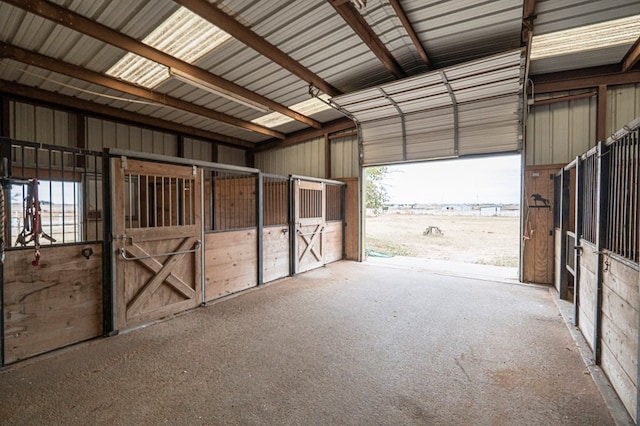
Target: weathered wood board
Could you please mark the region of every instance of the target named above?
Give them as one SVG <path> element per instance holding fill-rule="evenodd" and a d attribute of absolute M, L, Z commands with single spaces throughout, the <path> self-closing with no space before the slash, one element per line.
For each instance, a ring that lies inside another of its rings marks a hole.
<path fill-rule="evenodd" d="M 554 186 L 552 177 L 563 165 L 550 165 L 548 166 L 531 166 L 526 168 L 524 174 L 524 189 L 525 201 L 522 207 L 525 220 L 523 234 L 523 281 L 542 284 L 553 284 L 554 263 L 553 216 Z"/>
<path fill-rule="evenodd" d="M 640 296 L 638 285 L 638 270 L 612 256 L 606 256 L 606 266 L 603 271 L 602 328 L 602 367 L 625 406 L 635 419 L 636 408 L 637 380 L 638 326 L 638 301 Z"/>
<path fill-rule="evenodd" d="M 360 260 L 360 255 L 359 251 L 360 243 L 360 202 L 357 176 L 351 178 L 345 178 L 335 179 L 346 183 L 345 189 L 344 210 L 344 218 L 345 224 L 344 228 L 345 236 L 345 258 L 351 260 Z"/>
<path fill-rule="evenodd" d="M 327 222 L 325 226 L 324 236 L 324 240 L 325 248 L 324 246 L 325 263 L 330 263 L 343 259 L 343 222 Z"/>
<path fill-rule="evenodd" d="M 590 347 L 593 349 L 594 325 L 594 320 L 596 301 L 596 279 L 597 255 L 595 252 L 595 246 L 585 241 L 581 241 L 583 248 L 580 257 L 580 261 L 579 309 L 579 316 L 578 320 L 580 329 Z"/>
<path fill-rule="evenodd" d="M 274 280 L 285 277 L 290 275 L 290 238 L 288 226 L 274 226 L 270 227 L 265 227 L 263 231 L 263 282 L 267 283 Z"/>
<path fill-rule="evenodd" d="M 206 234 L 205 239 L 205 300 L 210 301 L 257 285 L 257 233 L 255 229 Z"/>
<path fill-rule="evenodd" d="M 102 305 L 103 301 L 102 272 L 102 246 L 98 244 L 68 246 L 46 247 L 41 248 L 41 265 L 37 267 L 32 266 L 33 250 L 8 251 L 5 258 L 4 273 L 4 321 L 5 343 L 5 363 L 10 363 L 98 336 L 102 334 Z M 83 248 L 92 248 L 93 254 L 88 260 L 80 254 Z"/>

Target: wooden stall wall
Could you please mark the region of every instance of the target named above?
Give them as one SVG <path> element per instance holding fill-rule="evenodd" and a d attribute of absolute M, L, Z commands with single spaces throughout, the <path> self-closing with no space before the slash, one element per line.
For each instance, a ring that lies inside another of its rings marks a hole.
<path fill-rule="evenodd" d="M 289 276 L 290 272 L 290 248 L 289 225 L 283 226 L 272 226 L 263 228 L 263 282 L 266 283 L 284 277 Z"/>
<path fill-rule="evenodd" d="M 338 221 L 336 222 L 330 222 L 326 223 L 324 233 L 324 240 L 325 248 L 324 250 L 325 264 L 337 261 L 343 259 L 343 221 Z"/>
<path fill-rule="evenodd" d="M 289 216 L 289 177 L 266 175 L 263 178 L 263 238 L 262 242 L 263 250 L 263 282 L 266 283 L 291 275 L 290 254 L 291 246 Z"/>
<path fill-rule="evenodd" d="M 554 189 L 552 177 L 563 165 L 550 165 L 548 166 L 531 166 L 526 168 L 524 174 L 524 189 L 525 201 L 523 206 L 524 226 L 522 239 L 523 245 L 523 281 L 542 284 L 552 284 L 554 271 L 553 258 L 554 241 L 553 236 L 554 232 L 553 219 L 553 193 Z"/>
<path fill-rule="evenodd" d="M 638 331 L 639 305 L 640 295 L 638 283 L 638 267 L 609 254 L 605 259 L 603 270 L 602 331 L 601 338 L 601 362 L 602 368 L 616 390 L 625 406 L 634 418 L 636 413 L 637 377 Z"/>
<path fill-rule="evenodd" d="M 578 303 L 579 315 L 578 322 L 578 326 L 591 349 L 594 347 L 593 342 L 595 317 L 596 295 L 596 281 L 598 258 L 596 246 L 584 240 L 580 240 L 580 244 L 583 248 L 580 252 L 579 269 L 580 282 L 579 286 Z"/>
<path fill-rule="evenodd" d="M 10 363 L 101 335 L 103 330 L 102 306 L 103 302 L 102 271 L 102 244 L 97 244 L 84 245 L 41 247 L 40 267 L 30 265 L 34 255 L 33 250 L 6 251 L 4 270 L 4 309 L 5 363 Z M 85 248 L 91 248 L 94 254 L 88 259 L 82 256 L 81 250 Z"/>
<path fill-rule="evenodd" d="M 258 264 L 257 241 L 257 229 L 232 231 L 205 234 L 205 301 L 211 301 L 257 285 L 257 268 Z"/>

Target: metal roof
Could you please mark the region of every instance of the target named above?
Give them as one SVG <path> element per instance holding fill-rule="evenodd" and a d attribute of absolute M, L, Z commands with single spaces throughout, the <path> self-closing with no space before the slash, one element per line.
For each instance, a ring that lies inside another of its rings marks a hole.
<path fill-rule="evenodd" d="M 212 4 L 296 62 L 343 93 L 351 93 L 387 84 L 400 88 L 407 81 L 396 79 L 371 49 L 335 10 L 329 0 L 210 0 Z M 164 0 L 25 0 L 21 2 L 0 0 L 0 42 L 102 74 L 126 54 L 125 46 L 115 47 L 110 39 L 102 41 L 60 23 L 61 19 L 47 19 L 25 10 L 26 4 L 41 5 L 53 4 L 80 15 L 136 40 L 141 40 L 181 6 L 178 1 Z M 440 0 L 403 0 L 399 2 L 436 70 L 447 69 L 447 73 L 463 72 L 466 64 L 522 47 L 523 11 L 524 0 L 464 0 L 444 2 Z M 69 75 L 22 63 L 15 59 L 0 58 L 0 81 L 11 82 L 154 117 L 254 143 L 273 140 L 272 136 L 190 112 L 180 111 L 156 103 L 140 104 L 127 101 L 135 96 Z M 238 39 L 233 38 L 200 59 L 193 65 L 283 106 L 290 106 L 309 98 L 307 81 Z M 408 76 L 422 79 L 427 102 L 436 105 L 439 99 L 445 106 L 448 94 L 442 92 L 442 83 L 428 83 L 434 76 L 420 57 L 407 30 L 387 0 L 368 0 L 359 13 Z M 595 1 L 537 0 L 534 35 L 636 13 L 638 0 L 601 0 Z M 210 109 L 247 123 L 263 114 L 258 111 L 178 80 L 171 78 L 154 88 L 155 92 Z M 588 53 L 532 62 L 532 72 L 545 72 L 579 64 L 594 65 L 618 61 L 626 48 L 622 47 L 593 55 Z M 453 88 L 462 103 L 502 86 L 500 79 L 493 88 L 490 81 L 472 82 L 470 87 L 457 87 L 463 80 L 454 79 Z M 273 129 L 285 135 L 308 128 L 310 124 L 294 121 Z M 339 112 L 330 110 L 309 117 L 323 124 L 343 117 Z M 421 111 L 423 99 L 400 99 L 407 111 Z M 487 73 L 483 77 L 491 75 L 501 79 L 502 75 Z"/>
<path fill-rule="evenodd" d="M 640 0 L 536 0 L 536 14 L 534 24 L 534 36 L 556 32 L 640 14 Z M 626 45 L 614 46 L 609 48 L 568 54 L 549 58 L 544 58 L 531 61 L 530 74 L 541 74 L 620 63 L 633 44 L 631 43 Z M 638 37 L 640 37 L 640 28 L 638 28 Z"/>

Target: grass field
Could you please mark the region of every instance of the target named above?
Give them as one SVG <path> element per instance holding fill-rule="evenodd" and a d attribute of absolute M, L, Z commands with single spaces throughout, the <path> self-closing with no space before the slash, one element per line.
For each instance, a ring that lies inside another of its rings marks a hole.
<path fill-rule="evenodd" d="M 399 256 L 406 256 L 513 267 L 518 266 L 519 228 L 519 217 L 494 217 L 466 216 L 387 214 L 366 217 L 366 249 L 371 251 Z M 422 235 L 429 226 L 438 227 L 443 235 Z"/>

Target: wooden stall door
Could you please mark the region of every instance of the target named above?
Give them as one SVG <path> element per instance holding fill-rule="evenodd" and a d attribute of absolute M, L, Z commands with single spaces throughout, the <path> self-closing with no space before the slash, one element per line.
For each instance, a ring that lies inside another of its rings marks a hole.
<path fill-rule="evenodd" d="M 295 245 L 294 249 L 295 257 L 295 273 L 299 273 L 323 266 L 325 262 L 324 255 L 324 232 L 326 224 L 326 203 L 324 183 L 299 180 L 295 181 L 294 197 Z"/>
<path fill-rule="evenodd" d="M 523 243 L 523 282 L 546 284 L 553 284 L 554 264 L 554 228 L 553 219 L 554 185 L 553 176 L 563 165 L 526 167 L 524 181 L 525 202 L 523 206 L 524 219 L 524 228 L 522 237 Z"/>
<path fill-rule="evenodd" d="M 116 321 L 118 329 L 124 329 L 198 306 L 202 302 L 201 275 L 201 235 L 202 229 L 201 170 L 195 168 L 125 159 L 114 159 L 114 182 L 115 199 L 114 244 L 116 251 Z"/>

